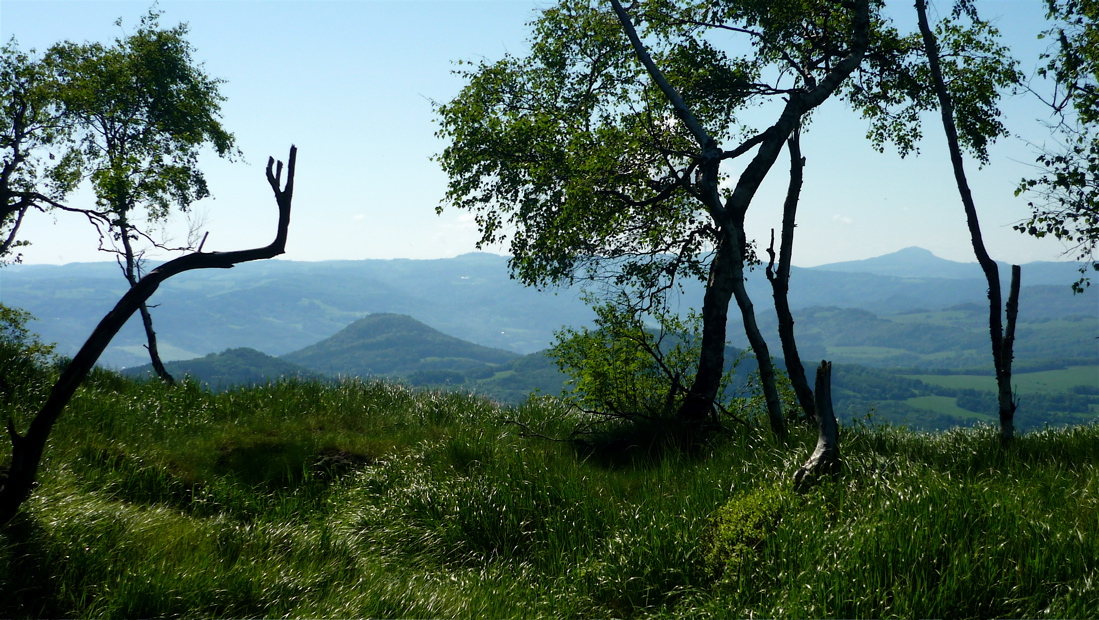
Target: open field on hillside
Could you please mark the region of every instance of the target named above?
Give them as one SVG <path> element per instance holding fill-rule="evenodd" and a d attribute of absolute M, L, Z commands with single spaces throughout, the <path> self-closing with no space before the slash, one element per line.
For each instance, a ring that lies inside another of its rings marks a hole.
<path fill-rule="evenodd" d="M 921 396 L 908 399 L 903 402 L 915 408 L 952 416 L 971 422 L 980 422 L 993 423 L 997 421 L 993 415 L 970 411 L 957 406 L 955 397 L 932 395 L 928 396 Z"/>
<path fill-rule="evenodd" d="M 1012 382 L 1020 395 L 1069 391 L 1074 386 L 1087 386 L 1099 389 L 1099 365 L 1082 365 L 1056 370 L 1012 374 Z M 929 384 L 953 388 L 966 388 L 990 391 L 997 391 L 995 377 L 988 375 L 905 375 L 906 378 L 919 380 Z"/>

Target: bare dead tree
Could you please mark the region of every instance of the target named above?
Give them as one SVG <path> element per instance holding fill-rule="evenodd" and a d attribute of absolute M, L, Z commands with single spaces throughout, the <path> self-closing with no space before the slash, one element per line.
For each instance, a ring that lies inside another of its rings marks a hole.
<path fill-rule="evenodd" d="M 784 207 L 777 267 L 774 246 L 774 230 L 772 229 L 770 246 L 767 251 L 769 259 L 765 274 L 772 287 L 780 340 L 788 374 L 799 403 L 809 420 L 816 422 L 816 416 L 813 391 L 809 386 L 796 344 L 794 333 L 794 321 L 788 300 L 789 279 L 797 209 L 802 185 L 805 160 L 800 151 L 800 128 L 794 130 L 787 141 L 791 163 L 790 179 Z"/>
<path fill-rule="evenodd" d="M 833 411 L 830 391 L 831 363 L 823 360 L 817 370 L 815 385 L 816 408 L 818 423 L 818 441 L 814 450 L 810 457 L 798 470 L 794 476 L 795 487 L 801 491 L 808 489 L 817 479 L 824 475 L 837 476 L 843 468 L 838 445 L 838 425 Z"/>
<path fill-rule="evenodd" d="M 269 158 L 266 174 L 280 212 L 275 240 L 265 247 L 228 252 L 193 252 L 170 261 L 150 271 L 125 293 L 116 305 L 100 322 L 54 385 L 47 400 L 23 435 L 18 432 L 12 419 L 8 419 L 7 430 L 12 443 L 11 462 L 5 477 L 0 480 L 0 524 L 9 521 L 32 492 L 44 448 L 50 432 L 78 387 L 113 338 L 130 317 L 154 294 L 161 283 L 178 274 L 195 269 L 230 268 L 239 263 L 272 258 L 284 253 L 290 218 L 296 159 L 296 147 L 292 146 L 289 155 L 285 187 L 281 181 L 283 162 Z"/>

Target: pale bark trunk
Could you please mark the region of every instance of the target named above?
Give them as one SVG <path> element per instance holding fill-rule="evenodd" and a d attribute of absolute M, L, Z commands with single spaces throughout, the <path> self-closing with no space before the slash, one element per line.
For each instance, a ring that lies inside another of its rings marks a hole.
<path fill-rule="evenodd" d="M 818 441 L 814 450 L 810 457 L 798 470 L 794 476 L 795 487 L 800 491 L 806 490 L 822 475 L 837 476 L 842 470 L 842 463 L 838 442 L 838 426 L 833 410 L 830 389 L 831 363 L 823 360 L 817 370 L 815 388 L 816 408 L 818 419 Z"/>
<path fill-rule="evenodd" d="M 724 356 L 729 306 L 733 294 L 732 277 L 728 274 L 734 261 L 733 250 L 727 240 L 721 240 L 718 244 L 711 263 L 709 281 L 705 290 L 702 313 L 703 325 L 700 359 L 696 373 L 687 395 L 676 415 L 680 420 L 693 426 L 700 426 L 712 413 L 724 368 Z"/>

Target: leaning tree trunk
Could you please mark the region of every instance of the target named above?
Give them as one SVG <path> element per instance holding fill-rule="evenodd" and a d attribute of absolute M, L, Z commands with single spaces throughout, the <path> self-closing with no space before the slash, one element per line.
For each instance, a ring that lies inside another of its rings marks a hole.
<path fill-rule="evenodd" d="M 848 56 L 831 66 L 824 77 L 791 91 L 776 123 L 761 134 L 744 142 L 733 151 L 722 151 L 692 112 L 680 93 L 674 88 L 653 61 L 620 0 L 611 0 L 611 4 L 640 62 L 667 100 L 676 115 L 695 139 L 699 148 L 700 177 L 695 189 L 718 230 L 717 251 L 712 264 L 706 302 L 711 301 L 710 289 L 718 285 L 721 290 L 713 295 L 713 309 L 703 308 L 703 349 L 691 397 L 686 400 L 680 413 L 685 417 L 694 418 L 709 412 L 712 402 L 700 402 L 709 394 L 716 394 L 720 373 L 714 381 L 715 359 L 723 359 L 725 343 L 712 336 L 707 340 L 706 329 L 718 329 L 724 339 L 726 316 L 718 318 L 717 311 L 729 308 L 726 290 L 730 289 L 741 310 L 746 334 L 758 361 L 772 427 L 779 436 L 785 435 L 785 423 L 766 344 L 756 327 L 754 310 L 744 287 L 743 266 L 747 255 L 743 227 L 746 211 L 763 180 L 780 153 L 783 144 L 805 114 L 825 101 L 861 63 L 869 45 L 870 13 L 869 0 L 856 0 L 850 4 L 853 12 L 851 43 Z M 757 146 L 758 151 L 739 177 L 731 195 L 719 190 L 719 167 L 722 161 L 740 156 Z M 737 253 L 725 261 L 728 268 L 715 269 L 722 246 Z M 717 276 L 729 279 L 722 283 Z"/>
<path fill-rule="evenodd" d="M 984 245 L 975 206 L 965 173 L 954 116 L 953 104 L 945 84 L 939 60 L 939 47 L 927 20 L 925 0 L 916 0 L 918 21 L 933 81 L 933 86 L 939 101 L 941 115 L 957 186 L 964 208 L 974 252 L 987 280 L 989 305 L 989 330 L 998 390 L 998 402 L 1002 444 L 1008 444 L 1014 437 L 1014 413 L 1017 407 L 1011 388 L 1011 372 L 1014 336 L 1018 307 L 1020 267 L 1013 264 L 1008 300 L 1006 305 L 1007 327 L 1003 326 L 1001 318 L 1001 292 L 998 265 L 989 255 Z"/>
<path fill-rule="evenodd" d="M 146 303 L 142 303 L 139 308 L 147 342 L 146 348 L 150 356 L 151 364 L 158 377 L 165 383 L 169 385 L 175 385 L 174 379 L 164 366 L 159 353 L 156 334 L 153 325 L 151 314 Z M 120 263 L 123 273 L 131 288 L 137 285 L 140 278 L 138 271 L 137 260 L 130 239 L 130 227 L 124 214 L 119 220 L 120 236 L 122 241 L 124 254 L 123 259 L 125 264 Z"/>
<path fill-rule="evenodd" d="M 101 321 L 55 383 L 48 398 L 23 435 L 19 434 L 12 419 L 8 419 L 7 428 L 12 444 L 11 464 L 5 477 L 0 480 L 0 525 L 10 520 L 32 491 L 45 445 L 52 428 L 76 390 L 115 335 L 140 306 L 144 304 L 164 281 L 177 274 L 195 269 L 230 268 L 239 263 L 270 258 L 284 253 L 290 217 L 297 148 L 291 146 L 285 188 L 281 183 L 282 163 L 269 159 L 266 176 L 274 192 L 279 211 L 279 221 L 275 240 L 269 245 L 261 248 L 221 253 L 194 252 L 168 262 L 148 273 L 126 292 L 116 305 Z"/>
<path fill-rule="evenodd" d="M 835 476 L 841 472 L 842 466 L 838 443 L 838 426 L 833 409 L 830 391 L 831 363 L 823 360 L 816 372 L 815 392 L 818 427 L 818 441 L 814 450 L 810 457 L 798 470 L 794 476 L 795 487 L 800 491 L 805 491 L 819 478 L 824 475 Z"/>
<path fill-rule="evenodd" d="M 710 278 L 705 292 L 702 315 L 703 329 L 699 366 L 687 396 L 677 413 L 680 420 L 695 425 L 701 424 L 709 415 L 713 407 L 724 371 L 724 357 L 726 342 L 726 329 L 731 298 L 735 297 L 743 319 L 745 331 L 757 361 L 771 428 L 776 435 L 785 436 L 786 431 L 781 402 L 767 345 L 756 323 L 753 305 L 744 286 L 742 247 L 735 237 L 736 233 L 730 231 L 720 239 L 710 266 Z"/>
<path fill-rule="evenodd" d="M 788 302 L 788 292 L 792 251 L 797 209 L 802 185 L 805 160 L 800 151 L 800 129 L 795 129 L 788 140 L 791 163 L 790 180 L 784 206 L 777 270 L 775 266 L 774 233 L 772 228 L 771 243 L 768 249 L 770 260 L 765 272 L 772 287 L 781 345 L 789 377 L 799 403 L 810 421 L 817 423 L 813 391 L 809 386 L 796 344 L 794 333 L 794 320 Z"/>
<path fill-rule="evenodd" d="M 701 426 L 711 414 L 724 371 L 724 359 L 728 313 L 732 295 L 731 278 L 724 273 L 731 269 L 732 251 L 727 242 L 719 240 L 711 263 L 708 283 L 705 290 L 702 311 L 703 324 L 699 362 L 694 378 L 685 398 L 677 413 L 677 419 L 692 426 Z"/>

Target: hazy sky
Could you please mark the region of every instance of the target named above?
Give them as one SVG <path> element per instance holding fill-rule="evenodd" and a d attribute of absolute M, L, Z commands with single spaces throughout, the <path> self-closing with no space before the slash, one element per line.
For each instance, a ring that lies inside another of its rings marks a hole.
<path fill-rule="evenodd" d="M 236 136 L 246 162 L 228 163 L 211 156 L 204 160 L 214 198 L 196 204 L 210 234 L 206 250 L 231 250 L 267 244 L 273 235 L 277 212 L 262 170 L 269 154 L 284 160 L 292 143 L 299 147 L 294 212 L 285 259 L 444 258 L 472 251 L 478 235 L 469 215 L 452 210 L 435 215 L 447 181 L 432 157 L 445 146 L 437 138 L 431 101 L 449 101 L 462 85 L 451 73 L 457 59 L 499 58 L 506 52 L 523 53 L 528 23 L 547 0 L 361 0 L 355 1 L 161 0 L 163 27 L 187 21 L 196 55 L 208 74 L 225 80 L 223 122 Z M 902 160 L 894 152 L 875 153 L 864 138 L 865 123 L 838 101 L 828 101 L 802 139 L 807 162 L 794 259 L 801 266 L 872 257 L 917 244 L 951 260 L 974 261 L 937 117 L 928 119 L 921 156 Z M 1025 95 L 1004 101 L 1007 124 L 1015 135 L 993 147 L 991 165 L 980 172 L 973 161 L 968 169 L 991 255 L 1006 261 L 1058 260 L 1063 248 L 1054 240 L 1037 241 L 1013 231 L 1011 225 L 1028 215 L 1025 199 L 1012 196 L 1019 179 L 1032 171 L 1033 149 L 1025 142 L 1043 143 L 1042 108 Z M 22 49 L 42 50 L 61 39 L 107 41 L 133 29 L 151 2 L 4 0 L 0 3 L 0 33 L 5 41 L 14 36 Z M 33 214 L 22 235 L 34 243 L 23 251 L 25 263 L 61 263 L 104 260 L 88 223 L 70 216 Z M 1029 75 L 1046 43 L 1036 39 L 1044 18 L 1037 0 L 985 0 L 977 3 L 982 15 L 998 24 Z M 748 214 L 749 236 L 765 242 L 771 227 L 779 227 L 788 166 L 782 156 Z M 914 28 L 912 2 L 905 0 L 890 7 L 901 28 Z M 72 196 L 71 202 L 91 205 L 93 199 L 85 193 Z M 181 221 L 169 232 L 178 240 L 186 236 Z"/>

